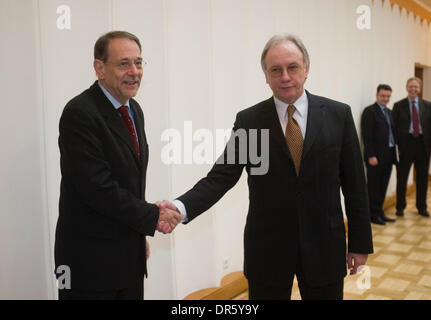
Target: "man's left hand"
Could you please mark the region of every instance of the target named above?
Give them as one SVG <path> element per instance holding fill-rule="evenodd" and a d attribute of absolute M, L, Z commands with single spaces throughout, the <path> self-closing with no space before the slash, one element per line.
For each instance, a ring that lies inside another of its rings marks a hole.
<path fill-rule="evenodd" d="M 347 258 L 348 268 L 350 271 L 350 275 L 356 274 L 357 272 L 358 267 L 362 265 L 365 265 L 368 257 L 368 254 L 362 254 L 352 253 L 348 253 Z"/>

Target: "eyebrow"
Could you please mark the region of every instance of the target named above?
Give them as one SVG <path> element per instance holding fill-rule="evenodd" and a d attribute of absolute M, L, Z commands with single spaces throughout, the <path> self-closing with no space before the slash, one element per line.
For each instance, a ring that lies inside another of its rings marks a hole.
<path fill-rule="evenodd" d="M 120 59 L 120 61 L 129 61 L 129 59 L 127 58 L 124 58 Z M 141 57 L 139 57 L 135 59 L 135 61 L 138 60 L 139 61 L 144 59 Z"/>
<path fill-rule="evenodd" d="M 295 62 L 293 62 L 289 64 L 288 63 L 287 67 L 294 66 L 299 66 L 299 63 Z M 269 68 L 281 68 L 284 66 L 278 65 L 274 65 Z"/>

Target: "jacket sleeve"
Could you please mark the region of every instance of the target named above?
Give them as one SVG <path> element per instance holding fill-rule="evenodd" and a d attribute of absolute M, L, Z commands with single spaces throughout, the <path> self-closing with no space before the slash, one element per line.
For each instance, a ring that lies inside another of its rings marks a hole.
<path fill-rule="evenodd" d="M 373 252 L 372 235 L 370 219 L 368 193 L 367 191 L 364 171 L 358 138 L 350 108 L 350 106 L 346 112 L 340 163 L 340 181 L 345 203 L 346 214 L 348 222 L 348 251 L 354 253 L 368 254 Z"/>
<path fill-rule="evenodd" d="M 239 161 L 239 155 L 240 149 L 237 142 L 236 144 L 235 134 L 241 126 L 238 114 L 237 116 L 231 137 L 226 146 L 223 153 L 216 162 L 208 174 L 194 185 L 194 187 L 178 198 L 185 206 L 187 213 L 188 223 L 202 213 L 206 211 L 214 205 L 219 200 L 223 197 L 223 195 L 235 185 L 241 176 L 245 164 Z M 233 150 L 235 158 L 235 161 L 231 161 L 233 155 L 231 150 Z"/>
<path fill-rule="evenodd" d="M 361 122 L 361 131 L 363 140 L 364 148 L 364 160 L 367 164 L 369 158 L 374 157 L 377 155 L 375 148 L 374 142 L 374 138 L 375 123 L 373 114 L 371 109 L 365 109 L 362 115 Z"/>
<path fill-rule="evenodd" d="M 395 103 L 392 110 L 392 113 L 391 113 L 394 126 L 393 130 L 394 132 L 395 143 L 398 144 L 399 144 L 399 129 L 400 131 L 399 124 L 399 112 L 400 112 L 399 108 L 399 104 Z"/>

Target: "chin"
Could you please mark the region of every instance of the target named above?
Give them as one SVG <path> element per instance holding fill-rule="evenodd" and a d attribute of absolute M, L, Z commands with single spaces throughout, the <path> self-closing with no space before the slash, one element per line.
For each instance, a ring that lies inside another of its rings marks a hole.
<path fill-rule="evenodd" d="M 127 98 L 129 99 L 136 96 L 136 95 L 138 91 L 139 90 L 133 90 L 135 91 L 130 91 L 125 94 L 125 96 L 129 97 Z"/>
<path fill-rule="evenodd" d="M 283 97 L 283 98 L 285 102 L 290 104 L 294 103 L 297 99 L 296 96 L 291 95 L 287 97 Z"/>

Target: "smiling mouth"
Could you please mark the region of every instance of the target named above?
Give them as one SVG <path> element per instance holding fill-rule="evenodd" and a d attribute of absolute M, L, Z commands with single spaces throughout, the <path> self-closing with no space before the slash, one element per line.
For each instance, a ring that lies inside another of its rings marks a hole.
<path fill-rule="evenodd" d="M 124 81 L 125 82 L 122 82 L 128 86 L 134 86 L 139 84 L 139 82 L 137 81 Z"/>

